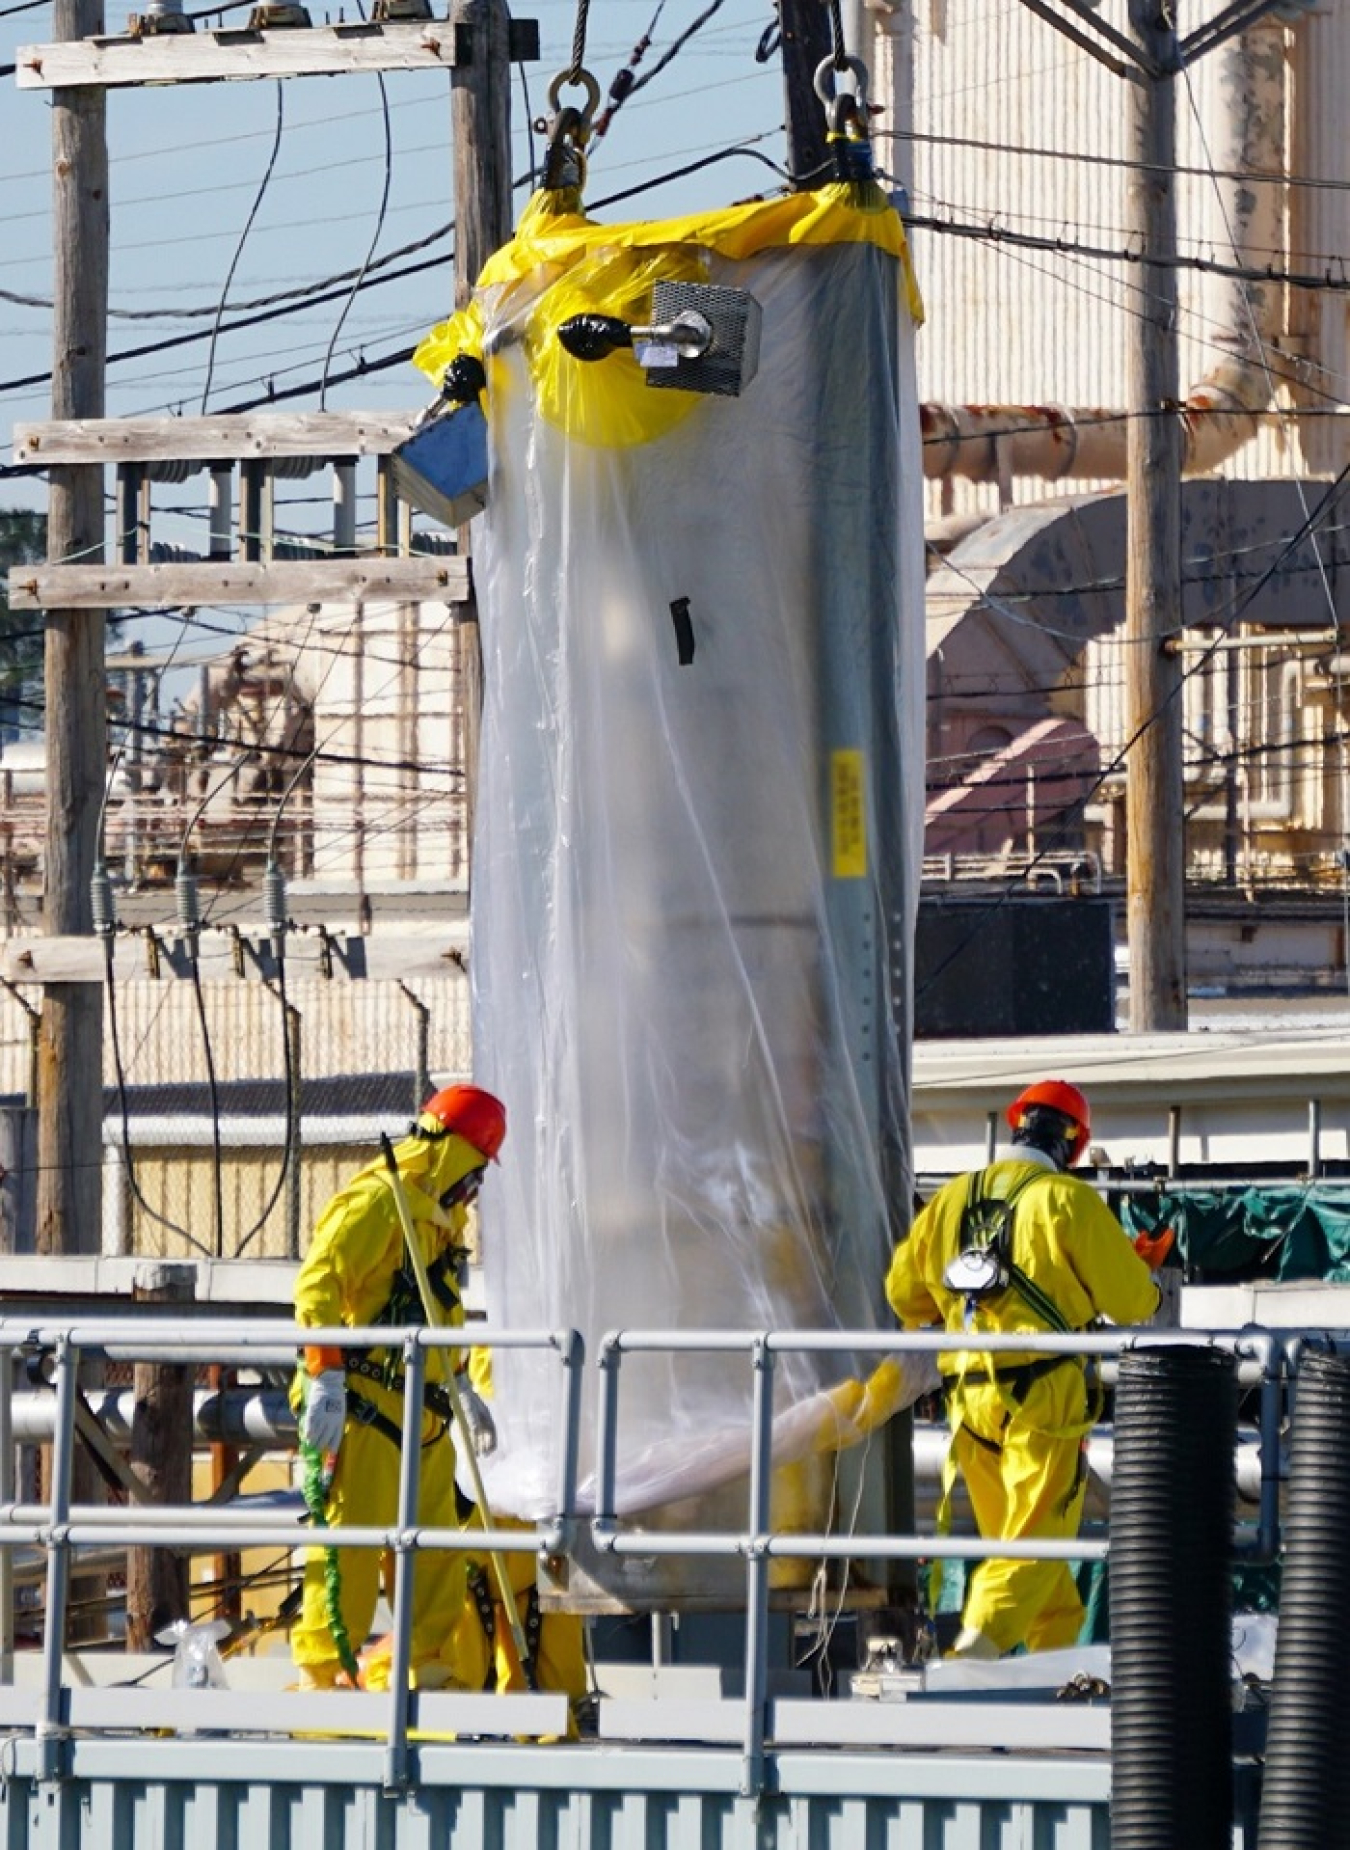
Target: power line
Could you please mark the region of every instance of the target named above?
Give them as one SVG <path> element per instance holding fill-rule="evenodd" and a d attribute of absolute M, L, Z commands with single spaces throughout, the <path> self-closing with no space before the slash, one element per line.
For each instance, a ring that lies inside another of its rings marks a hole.
<path fill-rule="evenodd" d="M 1350 292 L 1350 272 L 1333 277 L 1329 271 L 1320 277 L 1309 273 L 1224 263 L 1218 260 L 1177 255 L 1167 256 L 1087 244 L 1079 240 L 1015 231 L 991 220 L 983 225 L 956 219 L 910 214 L 905 217 L 906 228 L 969 239 L 995 246 L 1006 245 L 1048 253 L 1086 257 L 1098 261 L 1159 270 L 1211 274 L 1242 281 L 1283 284 L 1315 293 L 1340 294 Z"/>
<path fill-rule="evenodd" d="M 746 142 L 729 146 L 593 202 L 596 209 L 612 205 L 676 181 L 730 159 L 743 158 L 759 161 L 786 180 L 786 171 Z M 211 335 L 204 330 L 172 336 L 108 354 L 108 366 L 200 343 Z M 222 323 L 220 332 L 229 333 L 287 317 L 296 307 L 278 305 Z M 363 279 L 362 290 L 409 278 L 440 266 L 447 260 L 440 257 Z M 15 391 L 51 383 L 51 369 L 35 374 L 0 381 L 0 391 Z M 340 377 L 350 378 L 381 370 L 410 358 L 411 346 L 387 360 L 356 368 Z M 323 288 L 322 293 L 306 295 L 303 306 L 314 307 L 342 299 L 344 290 Z M 278 398 L 300 396 L 302 391 L 286 391 L 256 400 L 258 404 L 273 402 Z M 437 240 L 454 229 L 452 221 L 425 240 Z"/>
<path fill-rule="evenodd" d="M 230 287 L 239 261 L 273 175 L 282 142 L 284 122 L 284 84 L 278 80 L 275 89 L 276 110 L 274 136 L 270 153 L 244 225 L 241 231 L 224 280 L 210 331 L 210 341 L 200 407 L 202 415 L 206 413 L 214 369 L 216 348 Z"/>
<path fill-rule="evenodd" d="M 1269 173 L 1175 164 L 1164 169 L 1123 156 L 1103 155 L 1079 150 L 1035 147 L 1031 145 L 919 131 L 872 127 L 871 134 L 873 141 L 891 141 L 1064 162 L 1076 167 L 1101 167 L 1128 173 L 1162 172 L 1169 177 L 1216 179 L 1253 184 L 1270 184 L 1272 177 Z M 1306 177 L 1281 173 L 1279 185 L 1315 190 L 1339 191 L 1350 190 L 1350 181 Z"/>

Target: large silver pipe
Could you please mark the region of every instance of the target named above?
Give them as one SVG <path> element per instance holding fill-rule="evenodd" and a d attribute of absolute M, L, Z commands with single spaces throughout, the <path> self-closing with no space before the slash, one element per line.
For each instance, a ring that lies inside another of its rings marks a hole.
<path fill-rule="evenodd" d="M 936 1503 L 950 1439 L 948 1427 L 934 1422 L 916 1422 L 914 1430 L 914 1459 L 916 1483 L 929 1497 L 927 1510 L 921 1502 L 918 1516 L 930 1515 Z M 1086 1512 L 1089 1517 L 1106 1517 L 1114 1467 L 1114 1436 L 1110 1427 L 1102 1427 L 1089 1434 L 1087 1459 L 1090 1476 Z M 1260 1509 L 1262 1495 L 1262 1465 L 1259 1433 L 1255 1427 L 1241 1428 L 1234 1466 L 1239 1507 L 1252 1513 Z"/>
<path fill-rule="evenodd" d="M 277 1388 L 246 1388 L 217 1392 L 200 1391 L 194 1395 L 194 1438 L 199 1441 L 232 1444 L 272 1444 L 287 1448 L 295 1443 L 296 1423 L 283 1389 Z M 56 1397 L 49 1391 L 33 1390 L 14 1394 L 12 1406 L 12 1439 L 19 1443 L 51 1443 L 55 1432 Z M 88 1394 L 89 1405 L 100 1426 L 114 1445 L 127 1445 L 130 1439 L 136 1397 L 130 1388 Z"/>

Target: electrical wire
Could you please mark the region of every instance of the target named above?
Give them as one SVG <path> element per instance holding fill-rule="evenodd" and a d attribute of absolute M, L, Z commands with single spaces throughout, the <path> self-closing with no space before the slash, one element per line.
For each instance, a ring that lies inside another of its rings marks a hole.
<path fill-rule="evenodd" d="M 393 168 L 393 141 L 387 90 L 384 75 L 377 72 L 376 76 L 381 99 L 384 143 L 384 170 L 382 191 L 371 240 L 335 326 L 324 359 L 322 376 L 318 394 L 318 407 L 321 412 L 326 408 L 328 377 L 336 345 L 351 308 L 364 283 L 384 227 L 391 189 Z M 365 19 L 365 9 L 357 0 L 360 18 Z"/>
<path fill-rule="evenodd" d="M 648 25 L 631 50 L 626 64 L 617 72 L 610 85 L 605 105 L 595 117 L 591 133 L 592 148 L 602 140 L 617 113 L 634 89 L 637 71 L 648 49 L 665 4 L 665 0 L 657 0 L 656 8 Z"/>
<path fill-rule="evenodd" d="M 530 190 L 534 190 L 539 172 L 535 138 L 535 129 L 526 62 L 522 59 L 516 64 L 520 84 L 527 140 L 528 160 L 527 184 Z"/>
<path fill-rule="evenodd" d="M 205 1257 L 211 1257 L 210 1248 L 186 1229 L 156 1209 L 145 1196 L 140 1186 L 131 1153 L 130 1112 L 129 1092 L 121 1042 L 116 983 L 114 973 L 114 937 L 110 932 L 105 939 L 105 971 L 104 984 L 109 1025 L 109 1035 L 118 1094 L 122 1150 L 128 1185 L 138 1206 L 155 1223 L 181 1238 Z"/>
<path fill-rule="evenodd" d="M 230 286 L 252 227 L 265 196 L 275 168 L 282 140 L 284 121 L 284 85 L 279 79 L 275 85 L 276 113 L 273 142 L 267 163 L 245 223 L 240 235 L 225 278 L 210 335 L 210 342 L 201 399 L 200 411 L 203 416 L 207 409 L 214 368 L 216 347 Z"/>
<path fill-rule="evenodd" d="M 234 305 L 236 313 L 283 304 L 301 305 L 317 297 L 332 301 L 341 297 L 323 294 L 361 274 L 358 268 L 332 273 L 315 282 L 270 292 L 266 295 L 237 301 Z M 216 317 L 218 303 L 176 308 L 126 309 L 109 308 L 109 317 L 131 321 L 183 321 Z M 431 231 L 392 250 L 368 264 L 367 271 L 370 276 L 407 256 L 426 249 L 448 237 L 456 225 L 453 218 Z M 51 298 L 22 293 L 0 288 L 0 300 L 48 311 L 55 306 Z M 399 275 L 419 273 L 414 270 Z"/>
<path fill-rule="evenodd" d="M 285 945 L 287 922 L 283 920 L 274 940 L 274 951 L 277 967 L 276 991 L 280 1005 L 283 1043 L 283 1072 L 286 1101 L 285 1136 L 283 1158 L 275 1184 L 257 1219 L 247 1233 L 237 1242 L 233 1257 L 241 1257 L 269 1219 L 298 1155 L 299 1105 L 291 1030 L 292 1009 L 287 992 L 287 963 Z M 313 768 L 314 756 L 312 751 L 295 771 L 278 807 L 272 824 L 268 854 L 269 870 L 276 867 L 277 834 L 286 809 L 305 772 Z"/>
<path fill-rule="evenodd" d="M 1110 155 L 1060 148 L 1038 147 L 1027 144 L 909 129 L 873 128 L 872 139 L 1064 162 L 1082 170 L 1096 167 L 1143 176 L 1155 173 L 1171 178 L 1218 179 L 1242 183 L 1269 182 L 1270 174 L 1237 169 L 1221 169 L 1208 164 L 1201 168 L 1178 163 L 1163 166 L 1126 156 Z M 1333 192 L 1350 189 L 1350 180 L 1281 174 L 1280 185 L 1309 190 Z"/>
<path fill-rule="evenodd" d="M 785 169 L 753 146 L 753 139 L 733 144 L 593 201 L 596 209 L 626 201 L 729 160 L 747 158 L 762 163 L 786 183 L 790 177 Z M 110 367 L 133 359 L 149 357 L 197 343 L 210 337 L 204 332 L 188 332 L 108 354 L 106 363 Z M 295 309 L 278 303 L 275 307 L 222 323 L 219 331 L 226 334 L 286 317 Z M 395 282 L 440 266 L 446 260 L 437 258 L 379 276 L 367 275 L 362 290 Z M 51 383 L 51 369 L 35 374 L 0 380 L 0 392 L 14 392 Z M 371 364 L 339 376 L 345 380 L 400 363 L 412 350 L 411 346 L 381 364 Z M 341 290 L 309 296 L 304 306 L 316 307 L 342 298 Z M 454 221 L 429 236 L 428 243 L 453 230 Z M 243 408 L 251 409 L 271 401 L 264 395 Z M 528 176 L 514 183 L 517 187 L 525 184 Z"/>
<path fill-rule="evenodd" d="M 626 100 L 639 92 L 663 72 L 688 43 L 721 9 L 726 0 L 709 0 L 709 4 L 671 44 L 650 69 L 636 77 L 627 91 Z"/>

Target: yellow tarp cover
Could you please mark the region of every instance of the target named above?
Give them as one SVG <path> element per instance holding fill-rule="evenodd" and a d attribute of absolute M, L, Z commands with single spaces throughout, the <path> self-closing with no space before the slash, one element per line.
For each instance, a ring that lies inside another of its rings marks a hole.
<path fill-rule="evenodd" d="M 629 352 L 588 364 L 571 359 L 555 336 L 559 325 L 580 313 L 601 313 L 640 323 L 648 314 L 653 286 L 658 281 L 707 281 L 712 257 L 737 262 L 773 248 L 869 243 L 897 258 L 908 312 L 917 325 L 923 313 L 901 219 L 877 184 L 837 183 L 821 189 L 662 221 L 602 224 L 585 216 L 576 190 L 535 192 L 513 238 L 484 265 L 471 303 L 427 334 L 414 353 L 414 363 L 439 386 L 449 363 L 461 353 L 480 358 L 512 333 L 525 343 L 543 417 L 579 441 L 613 448 L 654 440 L 681 422 L 698 403 L 698 395 L 676 390 L 651 391 Z"/>

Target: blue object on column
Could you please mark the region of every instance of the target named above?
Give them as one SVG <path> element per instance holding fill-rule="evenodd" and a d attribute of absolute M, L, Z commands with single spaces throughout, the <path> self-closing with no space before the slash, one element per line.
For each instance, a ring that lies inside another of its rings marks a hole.
<path fill-rule="evenodd" d="M 464 525 L 485 507 L 487 500 L 488 466 L 487 423 L 477 402 L 457 406 L 422 425 L 392 453 L 390 466 L 393 483 L 400 497 L 452 529 Z"/>

